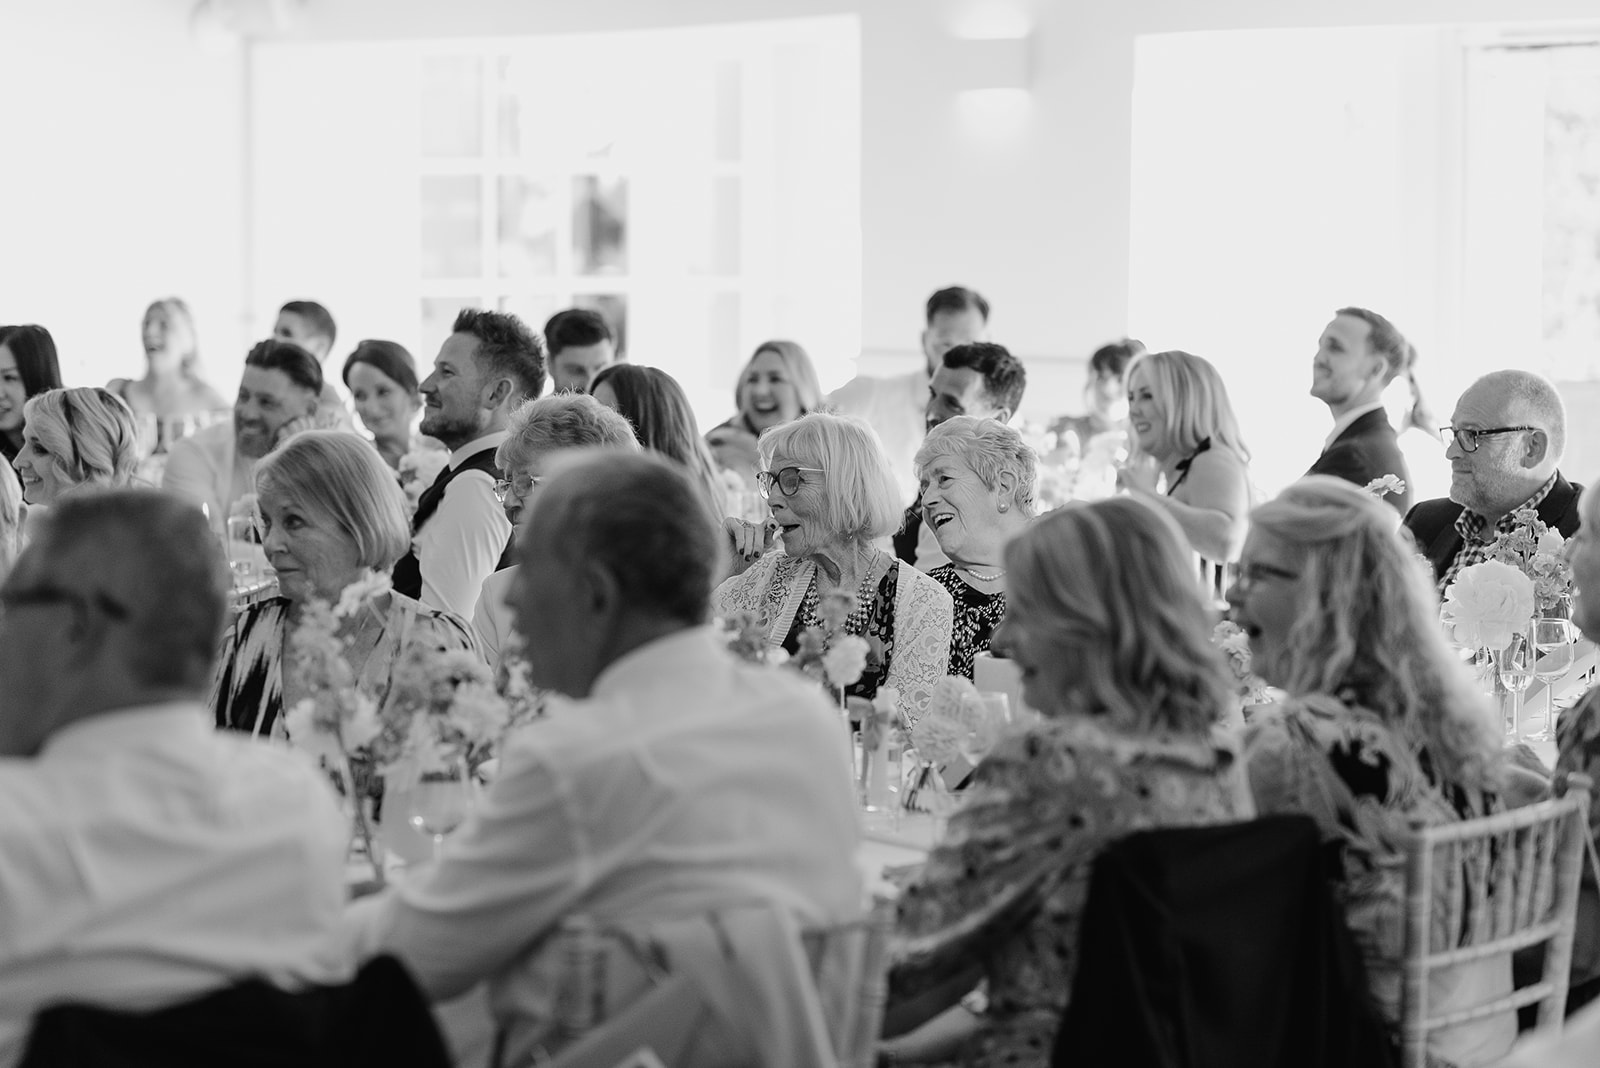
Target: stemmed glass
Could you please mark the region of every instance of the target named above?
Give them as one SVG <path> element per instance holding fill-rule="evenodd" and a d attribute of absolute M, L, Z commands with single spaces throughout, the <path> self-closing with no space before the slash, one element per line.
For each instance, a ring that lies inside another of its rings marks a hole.
<path fill-rule="evenodd" d="M 969 699 L 965 712 L 965 728 L 958 739 L 957 746 L 962 756 L 969 764 L 976 766 L 992 747 L 1011 718 L 1008 699 L 1004 693 L 979 692 L 975 699 Z"/>
<path fill-rule="evenodd" d="M 458 761 L 442 769 L 424 773 L 412 789 L 410 795 L 410 824 L 432 838 L 432 858 L 436 863 L 441 856 L 443 839 L 463 822 L 470 811 L 472 803 L 472 782 L 464 763 Z"/>
<path fill-rule="evenodd" d="M 1548 741 L 1554 736 L 1553 683 L 1566 675 L 1574 662 L 1576 654 L 1575 644 L 1576 638 L 1573 626 L 1569 620 L 1557 617 L 1542 617 L 1534 619 L 1531 629 L 1531 638 L 1537 657 L 1534 674 L 1545 684 L 1546 717 L 1540 729 L 1527 735 L 1530 741 Z"/>
<path fill-rule="evenodd" d="M 1506 647 L 1493 653 L 1494 666 L 1501 682 L 1512 695 L 1512 706 L 1505 732 L 1507 738 L 1516 740 L 1520 732 L 1520 723 L 1522 708 L 1522 696 L 1532 683 L 1534 675 L 1536 652 L 1529 639 L 1530 635 L 1525 632 L 1513 635 Z"/>

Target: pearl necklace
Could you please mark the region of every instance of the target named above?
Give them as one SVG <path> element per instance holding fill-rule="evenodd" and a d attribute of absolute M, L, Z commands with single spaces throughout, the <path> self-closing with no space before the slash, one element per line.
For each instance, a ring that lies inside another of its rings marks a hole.
<path fill-rule="evenodd" d="M 1004 568 L 999 569 L 991 574 L 984 574 L 971 567 L 957 564 L 957 569 L 967 574 L 976 580 L 986 582 L 995 581 L 1004 576 L 1006 572 Z"/>

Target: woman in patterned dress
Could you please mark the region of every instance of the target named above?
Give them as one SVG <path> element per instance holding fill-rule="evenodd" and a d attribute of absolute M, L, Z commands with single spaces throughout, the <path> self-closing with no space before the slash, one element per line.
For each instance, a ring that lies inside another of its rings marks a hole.
<path fill-rule="evenodd" d="M 1249 636 L 1254 673 L 1289 695 L 1280 709 L 1256 714 L 1244 741 L 1250 784 L 1260 813 L 1303 813 L 1313 817 L 1342 858 L 1341 897 L 1363 955 L 1378 1006 L 1394 1021 L 1398 1015 L 1404 847 L 1415 823 L 1450 823 L 1498 810 L 1508 774 L 1488 705 L 1441 632 L 1431 578 L 1396 525 L 1393 510 L 1354 485 L 1332 476 L 1308 476 L 1253 512 L 1236 582 L 1228 593 L 1231 616 Z M 1429 1052 L 1435 1061 L 1466 1066 L 1498 1060 L 1516 1036 L 1515 1015 L 1509 1013 L 1429 1035 Z M 1430 1009 L 1439 1014 L 1510 991 L 1510 958 L 1497 956 L 1430 975 Z"/>
<path fill-rule="evenodd" d="M 1002 557 L 1005 542 L 1024 530 L 1035 515 L 1033 492 L 1037 473 L 1037 455 L 1015 430 L 997 420 L 958 415 L 932 429 L 915 457 L 923 518 L 950 562 L 927 573 L 950 593 L 954 604 L 954 619 L 948 671 L 972 679 L 975 655 L 989 651 L 993 634 L 1006 614 L 1005 573 Z"/>
<path fill-rule="evenodd" d="M 977 1014 L 957 1005 L 926 1027 L 886 1044 L 898 1063 L 945 1059 L 965 1065 L 1046 1066 L 1062 1013 L 1070 1000 L 1077 959 L 1078 930 L 1094 861 L 1108 844 L 1136 830 L 1227 822 L 1249 817 L 1251 808 L 1241 768 L 1212 728 L 1227 705 L 1232 684 L 1219 652 L 1210 644 L 1211 615 L 1193 579 L 1183 535 L 1174 521 L 1147 503 L 1124 497 L 1067 506 L 1038 520 L 1006 546 L 1004 558 L 1010 581 L 1008 615 L 996 642 L 1021 666 L 1026 703 L 1042 712 L 1041 722 L 1006 737 L 977 766 L 967 800 L 950 820 L 947 833 L 901 895 L 890 992 L 891 1022 L 907 1027 L 940 1011 L 980 979 L 987 979 L 987 1008 Z"/>
<path fill-rule="evenodd" d="M 860 680 L 845 688 L 847 697 L 871 699 L 882 685 L 898 690 L 901 714 L 908 726 L 925 711 L 935 684 L 947 674 L 953 611 L 951 598 L 942 586 L 873 544 L 896 530 L 901 517 L 896 484 L 877 434 L 860 419 L 818 412 L 765 431 L 760 440 L 761 466 L 757 481 L 772 514 L 765 526 L 728 519 L 736 572 L 713 593 L 713 610 L 722 617 L 744 610 L 763 620 L 768 645 L 796 652 L 803 632 L 817 624 L 820 599 L 837 591 L 850 595 L 855 606 L 844 626 L 847 633 L 865 638 L 871 652 Z"/>

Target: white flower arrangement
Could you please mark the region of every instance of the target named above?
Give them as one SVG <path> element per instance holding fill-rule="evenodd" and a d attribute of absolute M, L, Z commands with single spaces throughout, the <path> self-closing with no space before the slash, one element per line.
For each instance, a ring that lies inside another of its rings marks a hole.
<path fill-rule="evenodd" d="M 1442 615 L 1451 626 L 1457 643 L 1470 648 L 1497 650 L 1507 648 L 1514 636 L 1526 628 L 1533 616 L 1536 601 L 1534 580 L 1517 567 L 1499 560 L 1487 560 L 1462 569 L 1447 590 Z"/>
<path fill-rule="evenodd" d="M 1247 633 L 1231 620 L 1224 619 L 1214 627 L 1211 638 L 1214 645 L 1224 653 L 1235 683 L 1235 691 L 1244 706 L 1268 703 L 1272 698 L 1267 683 L 1254 673 L 1252 667 L 1252 654 Z"/>
<path fill-rule="evenodd" d="M 421 494 L 429 488 L 449 461 L 450 453 L 440 447 L 417 444 L 400 458 L 397 468 L 397 477 L 406 496 L 409 511 L 415 514 Z"/>

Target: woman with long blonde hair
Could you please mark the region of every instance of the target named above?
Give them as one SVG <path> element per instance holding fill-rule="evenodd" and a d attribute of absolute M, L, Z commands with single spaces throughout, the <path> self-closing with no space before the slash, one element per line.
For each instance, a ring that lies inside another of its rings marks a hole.
<path fill-rule="evenodd" d="M 1231 616 L 1250 638 L 1253 671 L 1288 694 L 1282 707 L 1262 715 L 1247 729 L 1244 746 L 1252 791 L 1260 813 L 1304 813 L 1314 818 L 1343 858 L 1342 892 L 1350 925 L 1362 946 L 1377 1002 L 1392 1020 L 1397 1013 L 1404 847 L 1416 824 L 1450 823 L 1495 812 L 1508 779 L 1498 733 L 1486 700 L 1442 635 L 1431 579 L 1389 507 L 1354 485 L 1332 476 L 1308 476 L 1253 512 L 1236 582 L 1228 594 Z M 1513 1014 L 1430 1035 L 1430 1051 L 1454 1064 L 1478 1064 L 1505 1051 L 1516 1034 Z M 1509 958 L 1490 958 L 1435 975 L 1430 1004 L 1443 1015 L 1453 996 L 1475 1005 L 1489 991 L 1510 989 Z"/>

